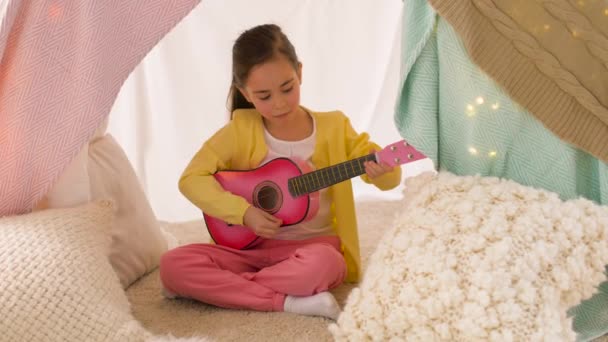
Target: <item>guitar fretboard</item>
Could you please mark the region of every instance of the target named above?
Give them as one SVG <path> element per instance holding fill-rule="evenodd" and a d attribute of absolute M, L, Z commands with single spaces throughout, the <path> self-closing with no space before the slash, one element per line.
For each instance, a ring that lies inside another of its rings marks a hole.
<path fill-rule="evenodd" d="M 349 179 L 356 177 L 365 173 L 364 162 L 369 161 L 377 161 L 374 153 L 368 155 L 308 173 L 292 178 L 288 180 L 288 188 L 291 195 L 296 197 L 314 192 Z"/>

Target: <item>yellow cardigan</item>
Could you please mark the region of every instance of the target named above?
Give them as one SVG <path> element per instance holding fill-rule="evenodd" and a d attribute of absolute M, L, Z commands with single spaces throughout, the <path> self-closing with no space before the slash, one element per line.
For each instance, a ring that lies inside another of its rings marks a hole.
<path fill-rule="evenodd" d="M 212 175 L 220 170 L 245 170 L 257 168 L 266 155 L 268 150 L 264 137 L 264 128 L 261 115 L 254 109 L 239 109 L 234 112 L 233 119 L 205 142 L 184 171 L 179 181 L 179 188 L 185 197 L 207 214 L 221 219 L 228 223 L 242 225 L 244 212 L 251 205 L 245 199 L 224 190 Z M 358 134 L 352 127 L 348 118 L 342 112 L 313 112 L 306 110 L 314 117 L 316 124 L 316 142 L 311 161 L 317 169 L 323 168 L 366 155 L 381 148 L 376 144 L 370 141 L 367 133 Z M 332 201 L 333 226 L 342 243 L 342 250 L 348 269 L 346 281 L 353 282 L 359 281 L 360 259 L 356 217 L 351 182 L 348 180 L 329 187 L 328 192 Z M 401 168 L 396 166 L 395 170 L 371 181 L 365 174 L 361 176 L 365 182 L 372 183 L 382 190 L 387 190 L 397 186 L 401 179 Z"/>

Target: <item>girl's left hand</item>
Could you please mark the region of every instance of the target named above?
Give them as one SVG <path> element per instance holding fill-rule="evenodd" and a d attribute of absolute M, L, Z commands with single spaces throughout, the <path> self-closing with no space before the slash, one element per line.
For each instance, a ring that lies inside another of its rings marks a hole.
<path fill-rule="evenodd" d="M 386 173 L 393 171 L 393 167 L 392 167 L 387 164 L 383 162 L 383 163 L 379 164 L 373 161 L 366 161 L 368 162 L 364 162 L 364 165 L 367 176 L 371 179 L 373 179 L 381 176 L 385 174 Z"/>

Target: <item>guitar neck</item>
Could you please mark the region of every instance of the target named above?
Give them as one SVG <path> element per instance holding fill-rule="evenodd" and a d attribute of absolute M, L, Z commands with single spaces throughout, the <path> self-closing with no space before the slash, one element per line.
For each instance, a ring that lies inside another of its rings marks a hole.
<path fill-rule="evenodd" d="M 291 195 L 296 197 L 314 192 L 341 182 L 361 175 L 365 173 L 364 162 L 369 161 L 376 161 L 376 155 L 373 153 L 368 155 L 308 173 L 292 178 L 288 180 L 288 188 Z"/>

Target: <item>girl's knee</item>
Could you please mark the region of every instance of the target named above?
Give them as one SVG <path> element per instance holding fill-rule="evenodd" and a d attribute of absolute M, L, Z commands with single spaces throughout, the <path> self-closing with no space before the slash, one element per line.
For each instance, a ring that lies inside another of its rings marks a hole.
<path fill-rule="evenodd" d="M 182 263 L 179 262 L 182 257 L 182 251 L 180 247 L 170 250 L 161 255 L 159 262 L 159 272 L 162 283 L 166 286 L 170 283 L 181 273 L 181 269 Z"/>
<path fill-rule="evenodd" d="M 194 271 L 192 268 L 197 268 L 202 266 L 206 261 L 211 262 L 210 258 L 192 245 L 188 245 L 175 248 L 164 253 L 161 257 L 159 263 L 159 271 L 161 280 L 165 286 L 166 285 L 179 283 L 183 277 Z M 193 258 L 196 258 L 196 263 L 191 262 Z"/>
<path fill-rule="evenodd" d="M 159 263 L 159 267 L 160 271 L 173 269 L 179 267 L 181 258 L 183 258 L 185 250 L 183 247 L 179 247 L 168 251 L 161 255 Z"/>
<path fill-rule="evenodd" d="M 307 277 L 311 280 L 316 279 L 319 285 L 325 284 L 329 288 L 339 285 L 344 279 L 346 272 L 346 265 L 343 257 L 341 253 L 337 251 L 334 247 L 328 244 L 317 244 L 308 246 L 300 251 L 299 256 L 304 259 L 307 265 L 306 269 L 309 270 Z"/>
<path fill-rule="evenodd" d="M 320 268 L 325 268 L 329 271 L 336 270 L 341 270 L 347 268 L 343 257 L 341 253 L 337 251 L 334 247 L 328 244 L 320 244 L 316 251 L 316 255 L 318 259 L 316 264 L 324 265 Z"/>

